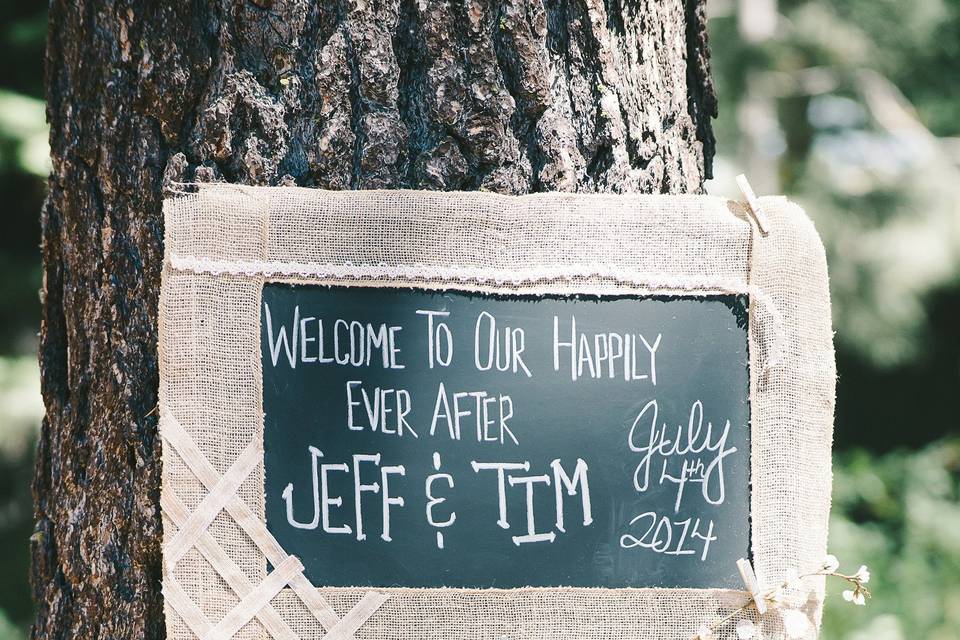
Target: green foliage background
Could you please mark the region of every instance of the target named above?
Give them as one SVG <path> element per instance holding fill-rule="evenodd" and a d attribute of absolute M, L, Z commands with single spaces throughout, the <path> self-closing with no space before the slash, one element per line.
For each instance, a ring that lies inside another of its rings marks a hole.
<path fill-rule="evenodd" d="M 823 638 L 848 640 L 953 639 L 960 635 L 960 424 L 953 403 L 960 390 L 960 82 L 960 0 L 709 0 L 711 41 L 720 108 L 717 130 L 719 154 L 710 192 L 737 197 L 733 176 L 744 170 L 759 193 L 786 193 L 806 206 L 823 237 L 830 262 L 839 374 L 831 550 L 851 572 L 862 562 L 873 570 L 872 598 L 867 607 L 853 607 L 839 598 L 840 585 L 829 585 Z M 42 412 L 35 354 L 39 309 L 39 213 L 49 166 L 42 89 L 42 56 L 47 24 L 44 4 L 0 0 L 0 182 L 5 228 L 0 239 L 0 548 L 7 550 L 0 578 L 0 640 L 25 639 L 32 612 L 26 578 L 32 521 L 29 487 L 33 448 Z"/>

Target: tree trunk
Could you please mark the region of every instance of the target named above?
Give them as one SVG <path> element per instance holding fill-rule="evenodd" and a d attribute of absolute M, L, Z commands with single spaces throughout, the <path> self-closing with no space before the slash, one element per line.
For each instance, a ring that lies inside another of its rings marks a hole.
<path fill-rule="evenodd" d="M 541 3 L 523 0 L 438 2 L 432 0 L 328 2 L 264 0 L 176 3 L 52 0 L 46 76 L 53 170 L 42 216 L 44 276 L 40 360 L 46 409 L 33 486 L 36 504 L 32 581 L 38 612 L 33 638 L 162 638 L 161 593 L 156 327 L 163 234 L 161 208 L 164 186 L 172 181 L 219 180 L 250 184 L 295 184 L 335 189 L 386 188 L 483 189 L 506 193 L 545 191 L 700 192 L 714 148 L 710 122 L 716 107 L 708 66 L 703 0 L 576 0 Z"/>

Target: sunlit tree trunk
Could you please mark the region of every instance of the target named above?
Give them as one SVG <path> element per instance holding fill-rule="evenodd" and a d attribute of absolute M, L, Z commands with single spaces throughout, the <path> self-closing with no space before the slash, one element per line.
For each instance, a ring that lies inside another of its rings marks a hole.
<path fill-rule="evenodd" d="M 32 583 L 38 608 L 34 638 L 155 638 L 163 636 L 160 584 L 159 441 L 157 434 L 157 308 L 163 247 L 161 204 L 165 186 L 173 182 L 221 180 L 250 184 L 295 184 L 336 189 L 387 188 L 459 189 L 520 193 L 547 191 L 700 192 L 714 150 L 710 122 L 716 107 L 709 76 L 703 0 L 435 2 L 431 0 L 330 2 L 282 1 L 105 2 L 52 0 L 46 76 L 53 170 L 43 217 L 44 286 L 40 355 L 46 411 L 34 480 L 36 507 Z"/>

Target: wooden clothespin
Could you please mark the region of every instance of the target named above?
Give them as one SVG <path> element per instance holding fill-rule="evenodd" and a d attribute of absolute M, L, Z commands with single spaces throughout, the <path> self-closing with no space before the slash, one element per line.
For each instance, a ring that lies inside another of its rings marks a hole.
<path fill-rule="evenodd" d="M 769 232 L 769 222 L 760 204 L 760 202 L 750 184 L 744 174 L 736 175 L 736 181 L 749 206 L 749 209 L 761 233 L 765 235 Z"/>
<path fill-rule="evenodd" d="M 737 561 L 737 566 L 747 591 L 750 592 L 759 614 L 764 614 L 767 610 L 767 605 L 763 595 L 760 591 L 760 587 L 751 564 L 747 559 L 742 558 Z"/>

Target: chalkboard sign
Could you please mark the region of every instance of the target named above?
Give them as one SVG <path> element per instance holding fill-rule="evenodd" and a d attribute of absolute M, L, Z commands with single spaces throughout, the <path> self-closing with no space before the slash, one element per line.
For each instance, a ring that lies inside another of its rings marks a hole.
<path fill-rule="evenodd" d="M 743 588 L 734 563 L 750 554 L 750 505 L 749 370 L 746 296 L 514 296 L 388 288 L 304 286 L 266 283 L 261 307 L 266 523 L 285 550 L 301 559 L 313 584 L 330 586 L 489 587 L 558 586 Z"/>

